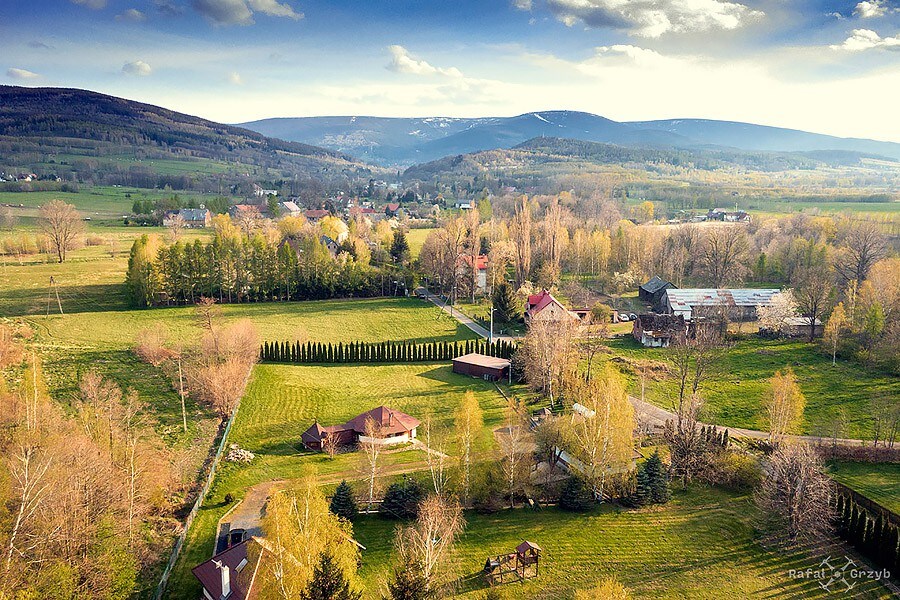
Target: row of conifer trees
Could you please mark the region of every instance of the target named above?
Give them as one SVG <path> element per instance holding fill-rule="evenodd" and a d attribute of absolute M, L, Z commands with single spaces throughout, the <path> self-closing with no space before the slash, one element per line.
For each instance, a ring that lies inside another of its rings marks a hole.
<path fill-rule="evenodd" d="M 466 340 L 450 342 L 416 342 L 406 341 L 331 343 L 305 342 L 263 342 L 260 351 L 260 360 L 267 362 L 276 362 L 305 364 L 326 363 L 393 363 L 446 361 L 472 352 L 501 358 L 510 359 L 517 346 L 510 341 L 500 340 L 490 343 L 484 340 Z"/>
<path fill-rule="evenodd" d="M 838 494 L 836 512 L 837 516 L 836 529 L 838 534 L 868 558 L 890 571 L 895 578 L 900 572 L 900 528 L 879 512 L 871 510 L 859 504 L 848 494 Z"/>

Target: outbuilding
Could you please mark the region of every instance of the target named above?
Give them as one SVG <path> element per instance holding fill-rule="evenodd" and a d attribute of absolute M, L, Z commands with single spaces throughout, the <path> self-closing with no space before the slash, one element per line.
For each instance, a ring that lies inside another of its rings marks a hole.
<path fill-rule="evenodd" d="M 477 377 L 487 380 L 497 381 L 509 377 L 510 365 L 510 360 L 476 353 L 471 353 L 452 359 L 452 371 L 455 373 Z"/>

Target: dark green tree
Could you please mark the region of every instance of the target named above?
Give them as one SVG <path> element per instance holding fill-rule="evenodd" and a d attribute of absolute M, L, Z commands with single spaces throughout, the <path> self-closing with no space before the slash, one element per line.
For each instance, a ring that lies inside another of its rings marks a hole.
<path fill-rule="evenodd" d="M 350 485 L 344 479 L 337 487 L 330 503 L 330 511 L 336 515 L 350 521 L 354 520 L 358 514 L 358 508 Z"/>
<path fill-rule="evenodd" d="M 327 551 L 320 555 L 319 562 L 314 569 L 313 577 L 308 586 L 301 594 L 302 600 L 360 600 L 361 592 L 351 590 L 350 583 L 341 568 L 335 564 L 331 553 Z"/>
<path fill-rule="evenodd" d="M 657 451 L 655 451 L 653 455 L 645 461 L 644 467 L 646 471 L 650 490 L 650 501 L 653 503 L 663 504 L 669 501 L 670 495 L 668 484 L 668 473 Z"/>
<path fill-rule="evenodd" d="M 559 502 L 559 506 L 561 509 L 573 512 L 581 512 L 589 510 L 594 504 L 593 496 L 589 488 L 581 478 L 572 476 L 568 478 L 565 482 L 561 491 Z"/>
<path fill-rule="evenodd" d="M 415 518 L 418 514 L 418 507 L 425 495 L 425 491 L 421 483 L 409 476 L 405 476 L 401 483 L 394 483 L 389 486 L 386 492 L 382 503 L 379 512 L 388 518 L 399 519 L 408 519 Z"/>
<path fill-rule="evenodd" d="M 637 508 L 645 505 L 651 501 L 652 493 L 652 488 L 650 478 L 648 474 L 645 461 L 645 463 L 638 467 L 636 474 L 636 483 L 635 490 L 630 499 L 630 503 Z"/>
<path fill-rule="evenodd" d="M 505 323 L 511 323 L 517 321 L 521 315 L 518 301 L 512 288 L 507 282 L 503 281 L 495 287 L 493 295 L 493 307 L 495 311 L 495 319 Z"/>
<path fill-rule="evenodd" d="M 427 581 L 421 565 L 411 558 L 406 558 L 402 563 L 395 567 L 392 580 L 388 582 L 389 593 L 392 600 L 424 600 L 429 597 Z"/>
<path fill-rule="evenodd" d="M 394 232 L 390 250 L 390 254 L 394 262 L 402 265 L 409 261 L 410 253 L 410 248 L 405 233 L 399 229 Z"/>

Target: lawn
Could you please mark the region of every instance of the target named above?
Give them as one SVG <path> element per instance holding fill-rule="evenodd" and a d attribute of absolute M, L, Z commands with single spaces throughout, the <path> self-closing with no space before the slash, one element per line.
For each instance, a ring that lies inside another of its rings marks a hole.
<path fill-rule="evenodd" d="M 299 444 L 300 434 L 317 418 L 322 425 L 341 423 L 367 410 L 384 404 L 422 419 L 429 413 L 433 416 L 435 430 L 449 432 L 453 421 L 453 412 L 467 389 L 474 391 L 484 411 L 485 427 L 479 444 L 482 448 L 493 443 L 490 429 L 501 423 L 504 400 L 491 383 L 451 373 L 449 364 L 299 366 L 262 364 L 257 366 L 228 440 L 255 453 L 256 457 L 250 465 L 223 464 L 209 497 L 190 531 L 187 544 L 173 576 L 169 598 L 195 598 L 198 590 L 189 569 L 208 557 L 213 547 L 216 524 L 228 508 L 223 501 L 225 494 L 230 493 L 236 498 L 243 497 L 249 487 L 263 482 L 296 477 L 301 464 L 314 464 L 324 482 L 342 477 L 358 478 L 359 453 L 345 453 L 331 460 L 321 454 L 301 451 Z M 383 455 L 385 469 L 425 469 L 424 454 L 416 449 Z M 454 454 L 451 443 L 447 453 Z"/>
<path fill-rule="evenodd" d="M 766 429 L 762 406 L 768 387 L 768 379 L 778 370 L 789 366 L 794 369 L 807 402 L 802 433 L 828 435 L 831 422 L 843 408 L 849 422 L 844 437 L 859 438 L 871 435 L 869 403 L 877 395 L 900 397 L 900 379 L 883 374 L 871 373 L 854 363 L 843 361 L 832 367 L 830 358 L 817 351 L 816 347 L 802 341 L 769 341 L 748 335 L 728 349 L 716 366 L 714 375 L 700 389 L 706 402 L 704 420 L 726 426 L 759 429 Z M 626 361 L 638 359 L 666 362 L 669 350 L 644 348 L 629 337 L 610 340 L 611 356 L 622 356 Z M 674 380 L 647 381 L 645 400 L 670 410 L 677 390 Z M 631 367 L 626 363 L 623 368 L 629 373 L 631 392 L 639 396 L 640 387 Z"/>
<path fill-rule="evenodd" d="M 625 511 L 607 504 L 588 514 L 571 514 L 550 507 L 539 511 L 520 509 L 489 515 L 467 514 L 467 527 L 458 544 L 451 568 L 457 578 L 460 598 L 481 598 L 485 588 L 479 572 L 487 558 L 511 551 L 523 540 L 530 540 L 543 548 L 540 576 L 523 584 L 509 583 L 502 586 L 507 598 L 568 599 L 576 589 L 587 589 L 606 577 L 614 575 L 633 591 L 635 598 L 833 598 L 814 581 L 791 580 L 789 570 L 816 567 L 825 555 L 825 549 L 807 554 L 783 554 L 759 545 L 753 524 L 758 513 L 749 497 L 697 486 L 686 492 L 675 492 L 672 502 L 664 506 Z M 385 580 L 390 576 L 394 522 L 376 518 L 360 518 L 354 526 L 356 539 L 367 548 L 362 554 L 360 577 L 366 587 L 365 598 L 379 598 Z M 853 598 L 891 597 L 880 585 L 871 582 L 855 586 Z"/>
<path fill-rule="evenodd" d="M 829 464 L 829 470 L 833 479 L 849 487 L 877 503 L 900 515 L 900 463 L 889 463 L 877 464 L 835 461 Z"/>
<path fill-rule="evenodd" d="M 428 235 L 436 229 L 424 228 L 421 229 L 410 229 L 407 235 L 407 240 L 410 247 L 410 254 L 413 259 L 417 258 L 421 250 Z"/>

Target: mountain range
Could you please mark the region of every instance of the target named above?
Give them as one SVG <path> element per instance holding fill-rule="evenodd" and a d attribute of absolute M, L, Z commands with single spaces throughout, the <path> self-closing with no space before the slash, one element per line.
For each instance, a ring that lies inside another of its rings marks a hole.
<path fill-rule="evenodd" d="M 619 122 L 589 113 L 574 111 L 543 111 L 508 117 L 463 118 L 432 117 L 422 118 L 396 118 L 356 116 L 275 118 L 242 123 L 241 127 L 273 137 L 315 145 L 346 153 L 379 165 L 408 165 L 430 161 L 443 157 L 494 149 L 509 149 L 534 138 L 547 137 L 571 139 L 631 146 L 647 146 L 692 149 L 716 147 L 749 151 L 785 152 L 805 152 L 827 150 L 839 150 L 900 160 L 900 144 L 859 138 L 844 138 L 789 129 L 738 122 L 697 119 L 678 119 L 647 121 Z"/>

